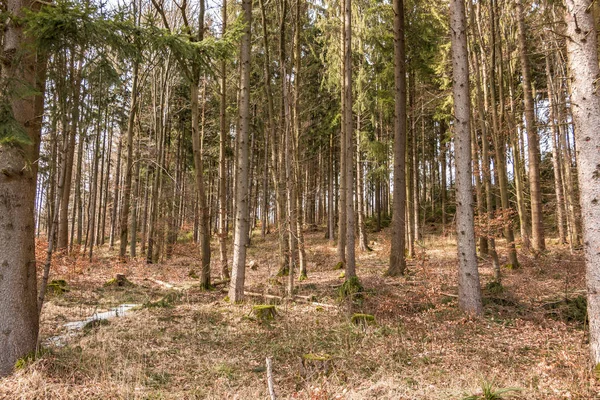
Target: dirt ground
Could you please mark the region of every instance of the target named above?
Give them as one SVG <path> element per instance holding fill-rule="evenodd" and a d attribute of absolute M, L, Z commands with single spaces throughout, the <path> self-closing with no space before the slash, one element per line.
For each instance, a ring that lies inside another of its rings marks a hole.
<path fill-rule="evenodd" d="M 108 249 L 100 249 L 92 264 L 80 258 L 58 256 L 50 279 L 66 279 L 69 292 L 49 295 L 41 320 L 42 355 L 22 361 L 14 375 L 0 381 L 0 399 L 268 399 L 265 358 L 272 358 L 275 390 L 279 398 L 304 399 L 460 399 L 471 398 L 584 399 L 599 398 L 597 381 L 588 365 L 585 308 L 583 304 L 584 268 L 581 254 L 570 255 L 569 249 L 550 243 L 550 252 L 537 258 L 520 253 L 521 269 L 503 269 L 502 286 L 493 285 L 489 259 L 480 261 L 486 315 L 479 319 L 467 318 L 458 311 L 456 297 L 456 250 L 453 238 L 431 234 L 418 246 L 418 257 L 409 261 L 408 274 L 400 278 L 384 278 L 389 250 L 388 231 L 369 235 L 372 251 L 358 254 L 357 271 L 365 291 L 362 300 L 339 302 L 337 292 L 343 280 L 336 268 L 336 249 L 324 237 L 324 231 L 307 232 L 308 281 L 296 282 L 299 295 L 304 297 L 293 303 L 251 296 L 242 305 L 228 303 L 224 285 L 203 292 L 188 272 L 198 266 L 198 252 L 193 243 L 178 244 L 172 259 L 149 267 L 140 259 L 127 264 L 120 263 Z M 277 241 L 274 233 L 265 240 L 255 235 L 247 258 L 258 266 L 247 270 L 247 291 L 272 295 L 284 295 L 286 278 L 277 278 Z M 59 346 L 48 338 L 65 335 L 67 322 L 80 320 L 123 303 L 141 304 L 138 308 L 122 317 L 80 331 Z M 276 303 L 275 319 L 262 321 L 253 312 L 253 304 Z M 121 272 L 135 285 L 130 287 L 103 286 Z M 351 322 L 354 312 L 374 315 L 374 321 Z M 485 388 L 492 392 L 512 388 L 519 389 L 496 397 L 482 397 Z M 218 256 L 215 243 L 212 275 L 218 280 Z M 501 262 L 506 251 L 500 246 Z"/>

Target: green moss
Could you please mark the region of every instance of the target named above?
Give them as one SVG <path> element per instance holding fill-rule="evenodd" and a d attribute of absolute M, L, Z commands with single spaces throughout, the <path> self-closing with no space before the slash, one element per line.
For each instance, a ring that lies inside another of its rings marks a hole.
<path fill-rule="evenodd" d="M 594 375 L 596 378 L 596 379 L 600 380 L 600 363 L 599 363 L 597 364 L 596 364 L 593 370 L 594 374 Z"/>
<path fill-rule="evenodd" d="M 485 288 L 489 293 L 494 294 L 500 294 L 504 292 L 504 288 L 500 281 L 496 281 L 498 280 L 495 280 L 488 282 L 485 287 Z"/>
<path fill-rule="evenodd" d="M 551 318 L 558 320 L 562 320 L 566 322 L 572 322 L 583 325 L 587 322 L 587 301 L 586 296 L 580 295 L 574 298 L 570 298 L 560 301 L 554 302 L 544 306 L 549 312 Z"/>
<path fill-rule="evenodd" d="M 344 269 L 345 266 L 343 261 L 340 261 L 335 265 L 334 270 L 340 270 Z"/>
<path fill-rule="evenodd" d="M 125 275 L 118 274 L 115 278 L 111 279 L 104 283 L 103 287 L 134 287 L 135 285 L 125 277 Z"/>
<path fill-rule="evenodd" d="M 517 262 L 517 264 L 513 264 L 509 263 L 510 264 L 505 264 L 503 267 L 508 270 L 516 270 L 520 268 L 520 266 Z"/>
<path fill-rule="evenodd" d="M 49 283 L 48 284 L 46 290 L 47 293 L 51 293 L 57 295 L 61 295 L 70 291 L 70 289 L 66 281 L 62 279 L 58 279 L 60 280 L 53 280 Z"/>
<path fill-rule="evenodd" d="M 228 302 L 230 302 L 230 298 L 228 295 L 224 297 L 223 301 Z"/>
<path fill-rule="evenodd" d="M 356 325 L 362 324 L 365 325 L 375 324 L 375 318 L 373 315 L 360 313 L 355 313 L 351 318 L 351 322 Z"/>
<path fill-rule="evenodd" d="M 95 328 L 102 326 L 106 326 L 110 324 L 110 322 L 106 319 L 99 319 L 97 320 L 93 320 L 85 324 L 83 328 L 84 331 L 90 331 Z"/>
<path fill-rule="evenodd" d="M 340 273 L 338 277 L 338 279 L 344 279 L 345 277 L 345 271 L 344 271 L 340 272 Z"/>
<path fill-rule="evenodd" d="M 280 268 L 277 274 L 277 277 L 281 277 L 288 276 L 289 274 L 289 266 L 285 265 Z"/>
<path fill-rule="evenodd" d="M 318 312 L 323 312 L 324 310 L 324 308 L 320 306 L 318 306 L 314 309 Z"/>
<path fill-rule="evenodd" d="M 23 369 L 36 360 L 43 356 L 49 352 L 48 350 L 40 346 L 36 352 L 35 350 L 28 353 L 22 357 L 16 360 L 14 366 L 14 370 L 19 370 Z"/>
<path fill-rule="evenodd" d="M 274 305 L 255 305 L 252 310 L 257 319 L 264 322 L 274 320 L 277 314 L 276 309 Z"/>
<path fill-rule="evenodd" d="M 338 290 L 338 296 L 341 301 L 349 297 L 353 300 L 358 300 L 362 299 L 363 287 L 359 281 L 358 277 L 355 276 L 346 280 Z"/>
<path fill-rule="evenodd" d="M 304 281 L 308 279 L 307 275 L 304 273 L 300 274 L 300 275 L 298 279 L 300 281 Z"/>
<path fill-rule="evenodd" d="M 170 292 L 158 301 L 154 302 L 148 302 L 144 303 L 143 308 L 172 308 L 174 303 L 180 298 L 180 294 L 176 292 Z"/>

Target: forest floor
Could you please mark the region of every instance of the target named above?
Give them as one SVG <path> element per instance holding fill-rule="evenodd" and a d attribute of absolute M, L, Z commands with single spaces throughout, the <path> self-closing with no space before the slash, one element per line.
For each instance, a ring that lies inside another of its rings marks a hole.
<path fill-rule="evenodd" d="M 201 291 L 197 280 L 187 276 L 192 266 L 199 264 L 194 244 L 179 244 L 172 259 L 149 267 L 141 260 L 123 264 L 113 254 L 102 248 L 93 263 L 71 257 L 56 257 L 51 279 L 65 279 L 70 291 L 49 296 L 41 319 L 41 340 L 44 345 L 42 355 L 22 363 L 14 375 L 0 381 L 0 399 L 268 399 L 265 357 L 272 357 L 275 390 L 279 398 L 306 399 L 462 399 L 481 394 L 487 385 L 495 389 L 520 388 L 506 394 L 521 399 L 597 399 L 599 386 L 588 365 L 584 297 L 584 266 L 581 255 L 570 255 L 568 248 L 551 244 L 549 252 L 537 258 L 521 254 L 522 269 L 503 269 L 502 287 L 491 285 L 492 275 L 489 259 L 480 261 L 486 315 L 478 319 L 466 318 L 456 307 L 456 250 L 453 238 L 430 233 L 420 245 L 417 259 L 409 261 L 409 273 L 401 278 L 384 278 L 389 252 L 389 232 L 374 233 L 369 237 L 373 251 L 358 253 L 357 271 L 365 291 L 362 301 L 352 304 L 338 302 L 337 289 L 343 281 L 335 267 L 336 251 L 321 231 L 307 232 L 308 280 L 296 283 L 298 294 L 332 307 L 302 302 L 282 302 L 249 296 L 243 305 L 229 304 L 222 286 L 210 291 Z M 279 295 L 284 293 L 287 278 L 277 278 L 277 234 L 270 234 L 266 241 L 255 235 L 247 258 L 258 266 L 247 270 L 247 291 Z M 48 339 L 66 333 L 66 322 L 80 320 L 123 303 L 141 304 L 138 309 L 55 342 Z M 261 321 L 252 314 L 252 305 L 275 301 L 277 314 L 272 321 Z M 116 273 L 124 273 L 135 286 L 127 287 L 104 286 Z M 374 323 L 352 324 L 351 317 L 355 311 L 375 315 Z M 212 277 L 218 276 L 218 255 L 214 255 Z"/>

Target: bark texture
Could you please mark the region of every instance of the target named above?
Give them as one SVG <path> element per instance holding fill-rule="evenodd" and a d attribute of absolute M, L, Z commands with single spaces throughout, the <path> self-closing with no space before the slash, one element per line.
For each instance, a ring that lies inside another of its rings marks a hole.
<path fill-rule="evenodd" d="M 463 0 L 450 0 L 450 28 L 452 52 L 453 80 L 454 116 L 456 163 L 456 201 L 457 205 L 456 224 L 458 251 L 458 281 L 459 303 L 460 309 L 470 314 L 481 315 L 483 311 L 476 253 L 472 191 L 470 127 L 469 71 L 467 45 L 465 9 Z"/>
<path fill-rule="evenodd" d="M 233 250 L 233 264 L 231 282 L 229 293 L 230 301 L 235 302 L 243 301 L 245 274 L 246 248 L 248 240 L 249 219 L 248 215 L 249 189 L 248 175 L 249 169 L 249 126 L 250 66 L 251 27 L 252 17 L 252 0 L 243 0 L 242 4 L 244 23 L 245 23 L 244 32 L 241 42 L 241 52 L 240 57 L 241 69 L 239 119 L 238 144 L 238 158 L 235 189 L 236 215 Z"/>
<path fill-rule="evenodd" d="M 5 26 L 1 58 L 0 84 L 8 86 L 11 90 L 2 91 L 0 100 L 11 112 L 16 126 L 23 130 L 28 139 L 28 143 L 5 138 L 0 145 L 0 376 L 10 374 L 17 359 L 36 349 L 39 324 L 38 318 L 35 249 L 34 201 L 36 192 L 37 162 L 39 151 L 41 121 L 37 112 L 40 104 L 38 96 L 19 96 L 14 94 L 27 88 L 41 88 L 39 68 L 44 69 L 41 63 L 30 49 L 30 38 L 25 36 L 22 25 L 15 23 L 15 19 L 10 18 Z M 40 5 L 28 0 L 10 0 L 5 3 L 8 14 L 22 17 L 25 10 Z"/>
<path fill-rule="evenodd" d="M 583 227 L 583 240 L 586 265 L 587 301 L 589 324 L 591 361 L 596 365 L 600 362 L 600 130 L 600 97 L 597 90 L 597 84 L 600 74 L 598 62 L 597 38 L 590 0 L 567 0 L 565 19 L 567 26 L 567 47 L 572 93 L 572 110 L 576 129 L 575 134 L 578 164 L 578 174 Z"/>
<path fill-rule="evenodd" d="M 394 179 L 392 235 L 391 242 L 390 263 L 386 274 L 392 276 L 403 275 L 406 269 L 405 250 L 406 214 L 405 210 L 406 204 L 406 179 L 405 172 L 406 134 L 407 129 L 406 122 L 406 78 L 405 55 L 404 22 L 404 8 L 403 0 L 394 0 L 394 33 L 395 85 L 394 146 Z"/>

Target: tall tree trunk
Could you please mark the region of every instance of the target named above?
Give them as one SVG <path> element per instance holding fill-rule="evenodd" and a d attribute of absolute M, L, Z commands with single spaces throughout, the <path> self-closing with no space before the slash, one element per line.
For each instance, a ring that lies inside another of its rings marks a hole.
<path fill-rule="evenodd" d="M 546 57 L 546 72 L 549 107 L 549 122 L 551 126 L 550 139 L 552 150 L 552 158 L 554 177 L 554 183 L 556 199 L 556 222 L 558 227 L 559 241 L 560 245 L 566 243 L 565 220 L 565 213 L 563 207 L 565 203 L 564 198 L 562 178 L 560 156 L 557 142 L 559 134 L 558 129 L 558 125 L 556 121 L 556 109 L 553 78 L 551 73 L 550 62 L 550 53 Z"/>
<path fill-rule="evenodd" d="M 527 132 L 529 164 L 529 175 L 531 206 L 532 240 L 532 247 L 535 252 L 540 252 L 545 250 L 545 246 L 542 203 L 541 199 L 542 195 L 540 185 L 540 160 L 539 139 L 537 129 L 535 125 L 534 103 L 531 85 L 531 75 L 529 62 L 527 54 L 526 39 L 527 36 L 524 18 L 524 13 L 522 0 L 516 0 L 518 35 L 518 45 L 521 65 L 525 114 L 525 123 Z"/>
<path fill-rule="evenodd" d="M 346 197 L 346 256 L 345 273 L 346 281 L 356 276 L 355 267 L 355 225 L 354 202 L 354 190 L 353 157 L 354 153 L 353 148 L 353 123 L 352 110 L 353 104 L 352 85 L 352 0 L 344 0 L 344 68 L 344 102 L 343 106 L 344 120 L 345 153 L 346 183 L 345 189 Z"/>
<path fill-rule="evenodd" d="M 227 63 L 224 59 L 221 63 L 221 88 L 220 111 L 219 160 L 219 232 L 218 234 L 219 240 L 220 260 L 221 274 L 222 279 L 229 279 L 229 273 L 227 255 L 227 231 L 226 227 L 227 209 L 227 199 L 226 148 L 228 141 L 229 131 L 229 124 L 227 118 Z M 223 0 L 222 7 L 222 35 L 225 35 L 227 28 L 227 0 Z"/>
<path fill-rule="evenodd" d="M 72 176 L 76 137 L 79 119 L 79 109 L 82 74 L 81 55 L 78 65 L 72 73 L 74 77 L 73 93 L 71 101 L 72 105 L 71 120 L 69 128 L 68 145 L 64 161 L 66 163 L 65 180 L 61 195 L 62 196 L 58 230 L 58 238 L 57 249 L 66 249 L 69 243 L 68 236 L 69 227 L 68 226 L 68 213 L 71 191 Z"/>
<path fill-rule="evenodd" d="M 120 134 L 117 150 L 117 161 L 114 179 L 114 188 L 112 205 L 111 214 L 111 221 L 109 243 L 109 248 L 111 251 L 114 246 L 114 242 L 118 223 L 117 217 L 118 215 L 119 196 L 121 180 L 121 169 L 122 141 L 122 137 Z M 80 176 L 80 172 L 78 169 L 78 176 Z M 76 178 L 76 185 L 78 185 L 78 181 Z M 76 191 L 77 194 L 77 188 Z"/>
<path fill-rule="evenodd" d="M 240 83 L 239 124 L 239 129 L 237 137 L 238 149 L 238 159 L 235 190 L 236 212 L 236 220 L 234 236 L 232 277 L 229 292 L 230 300 L 235 303 L 243 300 L 244 294 L 246 251 L 248 236 L 248 193 L 249 151 L 248 147 L 250 114 L 249 106 L 250 88 L 250 64 L 252 9 L 252 0 L 242 0 L 244 27 L 241 42 L 240 62 L 241 66 Z"/>
<path fill-rule="evenodd" d="M 600 361 L 600 251 L 600 179 L 600 115 L 600 98 L 596 86 L 600 73 L 598 61 L 597 35 L 592 13 L 590 12 L 591 0 L 567 0 L 565 19 L 567 26 L 567 50 L 572 82 L 571 102 L 576 131 L 575 137 L 578 153 L 578 173 L 582 214 L 584 251 L 586 264 L 587 302 L 589 324 L 591 361 L 596 369 Z"/>
<path fill-rule="evenodd" d="M 16 359 L 36 349 L 39 323 L 38 318 L 34 231 L 34 204 L 36 195 L 37 163 L 39 152 L 41 121 L 43 105 L 42 95 L 9 97 L 4 90 L 0 97 L 8 107 L 15 121 L 27 134 L 27 140 L 20 144 L 18 139 L 11 141 L 4 138 L 0 144 L 0 187 L 0 262 L 0 294 L 0 320 L 2 324 L 0 335 L 0 377 L 12 373 Z M 23 25 L 17 22 L 27 9 L 39 7 L 39 3 L 34 3 L 28 0 L 8 0 L 5 4 L 7 12 L 16 17 L 8 20 L 4 28 L 0 74 L 0 83 L 13 85 L 16 93 L 31 93 L 31 86 L 43 93 L 45 77 L 45 57 L 32 51 L 31 39 L 25 35 Z"/>
<path fill-rule="evenodd" d="M 492 114 L 493 136 L 495 152 L 495 170 L 498 176 L 498 186 L 500 190 L 500 195 L 502 211 L 508 211 L 510 208 L 508 188 L 508 181 L 506 161 L 506 142 L 501 125 L 501 117 L 504 112 L 504 106 L 502 82 L 498 82 L 501 115 L 499 117 L 496 102 L 496 86 L 497 82 L 496 78 L 497 40 L 496 30 L 497 18 L 495 17 L 496 7 L 496 1 L 490 2 L 490 12 L 492 21 L 491 36 L 490 84 L 491 108 Z M 512 221 L 505 221 L 504 228 L 504 235 L 507 242 L 509 264 L 514 268 L 519 266 L 514 239 L 514 232 L 512 228 Z M 496 270 L 499 280 L 499 266 Z"/>
<path fill-rule="evenodd" d="M 129 113 L 127 129 L 127 153 L 125 171 L 125 179 L 123 191 L 120 220 L 120 242 L 119 255 L 121 259 L 125 259 L 128 240 L 128 232 L 132 178 L 133 172 L 132 168 L 133 164 L 133 142 L 135 117 L 137 110 L 137 100 L 139 63 L 135 60 L 133 67 L 133 78 Z"/>
<path fill-rule="evenodd" d="M 460 309 L 470 314 L 479 315 L 483 313 L 479 275 L 477 263 L 473 211 L 470 136 L 470 108 L 469 85 L 469 70 L 466 31 L 467 27 L 463 0 L 450 0 L 450 29 L 452 50 L 453 84 L 455 141 L 456 171 L 456 198 L 457 206 L 456 223 L 458 254 L 458 281 L 459 303 Z"/>
<path fill-rule="evenodd" d="M 394 179 L 392 235 L 391 242 L 390 263 L 386 275 L 393 276 L 404 275 L 406 267 L 405 252 L 405 237 L 406 215 L 405 211 L 406 195 L 405 161 L 406 145 L 406 76 L 405 57 L 404 4 L 403 0 L 394 0 L 393 4 L 394 10 L 394 60 L 395 92 L 394 127 Z"/>
<path fill-rule="evenodd" d="M 341 114 L 340 143 L 339 174 L 338 217 L 338 232 L 337 255 L 338 264 L 345 265 L 346 261 L 346 241 L 347 221 L 346 214 L 347 210 L 346 201 L 346 175 L 347 171 L 346 164 L 346 148 L 345 131 L 346 127 L 345 118 L 346 118 L 345 107 L 346 98 L 344 89 L 345 85 L 345 38 L 346 30 L 345 26 L 346 14 L 344 9 L 346 0 L 341 2 L 341 17 L 342 21 L 341 32 L 340 55 L 342 62 L 340 81 L 341 91 L 341 106 L 342 110 Z"/>

